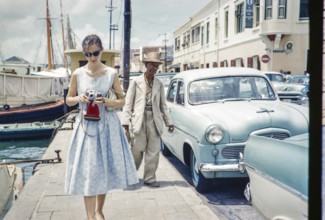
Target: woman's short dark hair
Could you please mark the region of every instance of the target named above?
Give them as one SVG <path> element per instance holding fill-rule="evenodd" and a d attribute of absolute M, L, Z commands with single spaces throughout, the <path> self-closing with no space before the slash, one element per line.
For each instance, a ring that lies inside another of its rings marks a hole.
<path fill-rule="evenodd" d="M 84 52 L 87 52 L 89 47 L 95 44 L 96 45 L 102 50 L 103 50 L 102 42 L 100 38 L 98 38 L 100 37 L 94 34 L 86 36 L 82 42 L 82 48 Z"/>

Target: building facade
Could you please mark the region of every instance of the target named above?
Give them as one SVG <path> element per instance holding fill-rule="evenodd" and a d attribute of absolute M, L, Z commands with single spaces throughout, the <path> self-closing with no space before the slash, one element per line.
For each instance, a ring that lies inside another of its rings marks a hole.
<path fill-rule="evenodd" d="M 255 68 L 264 71 L 290 71 L 292 75 L 303 74 L 308 69 L 307 65 L 309 48 L 309 25 L 308 0 L 213 0 L 192 16 L 174 31 L 174 59 L 172 67 L 177 71 L 181 71 L 196 68 L 205 68 L 235 66 L 248 67 Z"/>
<path fill-rule="evenodd" d="M 143 62 L 142 62 L 147 54 L 150 52 L 155 52 L 159 53 L 161 62 L 163 63 L 159 67 L 158 72 L 168 72 L 168 71 L 167 67 L 171 65 L 173 61 L 173 48 L 174 47 L 165 45 L 166 46 L 146 46 L 142 47 L 141 46 L 139 50 L 131 50 L 130 63 L 130 72 L 145 72 L 146 68 Z"/>

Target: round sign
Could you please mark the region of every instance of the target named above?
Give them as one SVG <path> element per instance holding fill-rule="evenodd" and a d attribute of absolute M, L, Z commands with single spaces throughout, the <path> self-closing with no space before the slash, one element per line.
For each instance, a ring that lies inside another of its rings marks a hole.
<path fill-rule="evenodd" d="M 264 63 L 268 63 L 270 59 L 270 57 L 266 54 L 261 57 L 261 61 Z"/>

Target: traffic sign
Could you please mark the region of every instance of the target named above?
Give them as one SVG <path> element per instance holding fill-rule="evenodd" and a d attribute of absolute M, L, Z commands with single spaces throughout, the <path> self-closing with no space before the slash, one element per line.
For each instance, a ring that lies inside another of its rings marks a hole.
<path fill-rule="evenodd" d="M 270 61 L 270 57 L 266 54 L 261 57 L 261 61 L 264 63 L 268 63 Z"/>

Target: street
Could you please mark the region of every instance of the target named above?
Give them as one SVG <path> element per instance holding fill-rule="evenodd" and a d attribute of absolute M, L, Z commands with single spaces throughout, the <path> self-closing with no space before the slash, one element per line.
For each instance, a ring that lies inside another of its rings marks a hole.
<path fill-rule="evenodd" d="M 204 203 L 206 205 L 222 220 L 265 220 L 246 199 L 244 196 L 244 189 L 249 179 L 225 179 L 214 182 L 212 191 L 208 193 L 198 193 L 193 186 L 191 178 L 190 169 L 183 164 L 174 156 L 169 156 L 171 157 L 166 157 L 173 165 L 183 177 L 191 186 L 193 190 L 197 193 Z"/>

